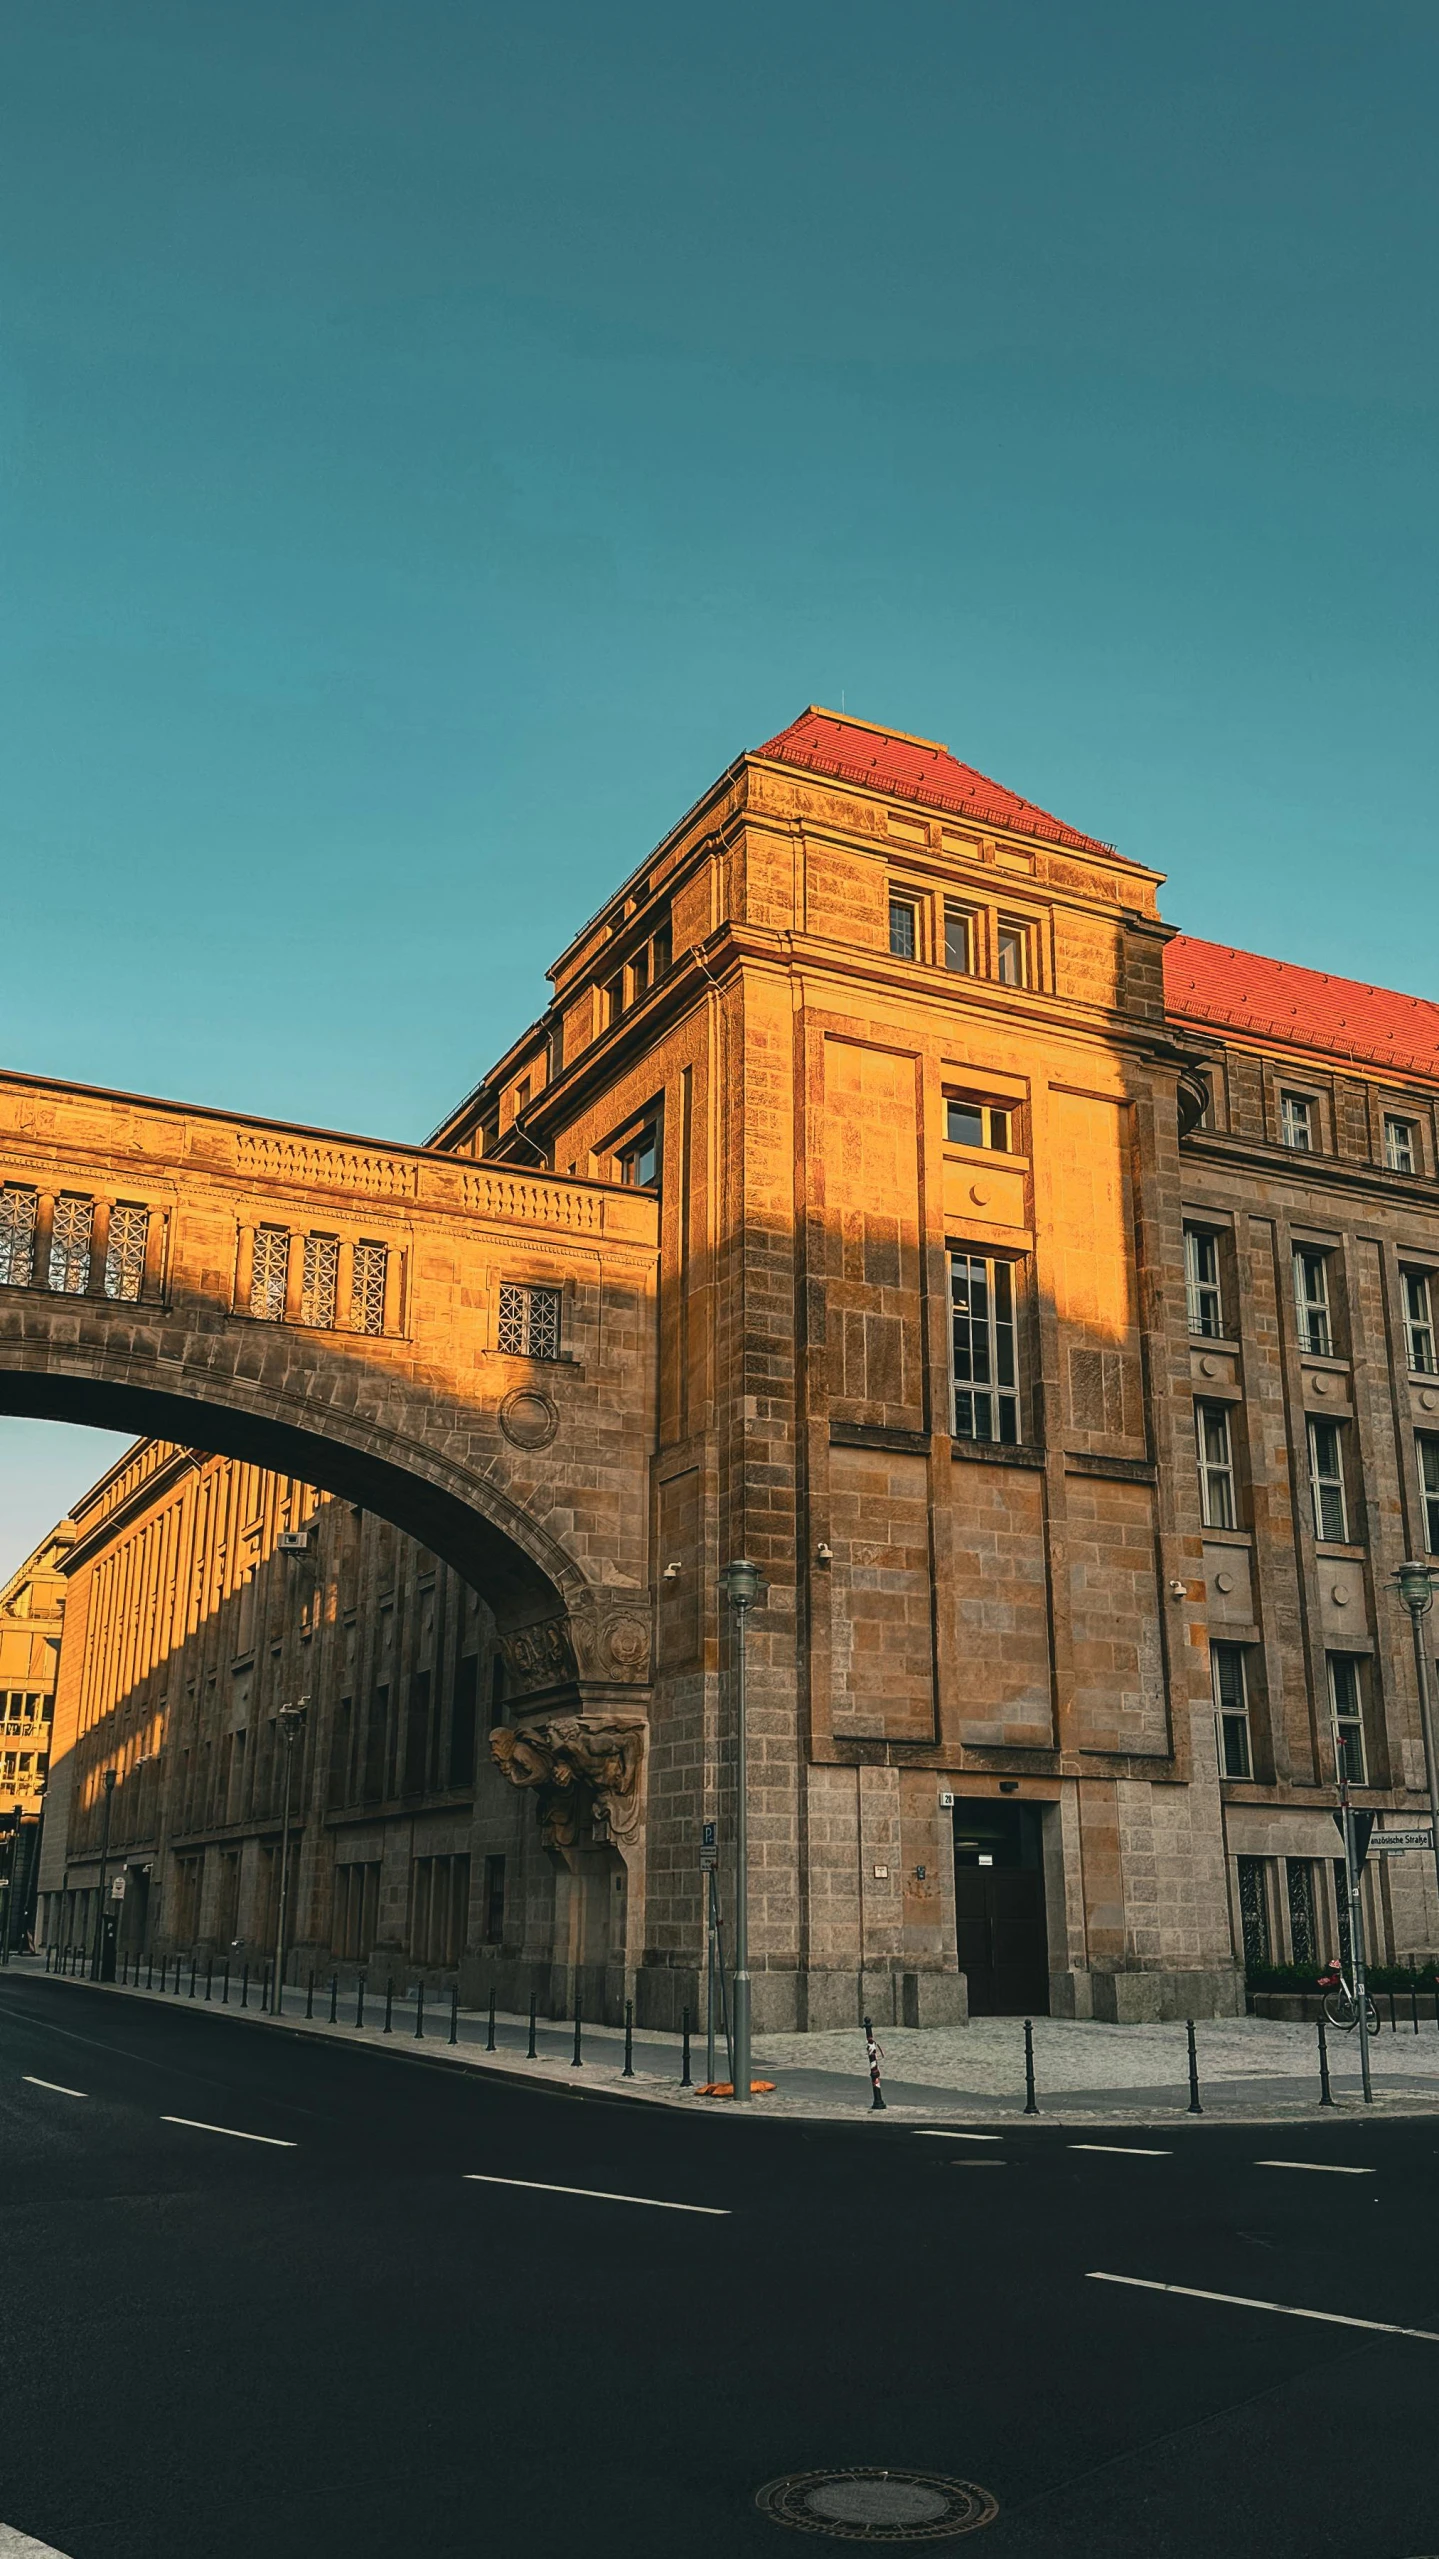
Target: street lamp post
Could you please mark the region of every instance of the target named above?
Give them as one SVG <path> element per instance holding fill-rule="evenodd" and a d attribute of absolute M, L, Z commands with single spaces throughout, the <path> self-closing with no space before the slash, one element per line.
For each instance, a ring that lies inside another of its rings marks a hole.
<path fill-rule="evenodd" d="M 1429 1797 L 1436 1884 L 1439 1888 L 1439 1781 L 1433 1723 L 1431 1687 L 1423 1623 L 1434 1605 L 1434 1568 L 1427 1562 L 1411 1561 L 1404 1563 L 1393 1576 L 1393 1584 L 1410 1613 L 1416 1668 L 1419 1707 Z"/>
<path fill-rule="evenodd" d="M 106 1876 L 110 1842 L 113 1796 L 116 1783 L 116 1770 L 108 1766 L 103 1773 L 104 1812 L 94 1948 L 91 1977 L 98 1982 L 101 1977 Z"/>
<path fill-rule="evenodd" d="M 736 1611 L 736 1860 L 735 1957 L 733 2012 L 733 2100 L 748 2103 L 751 2097 L 751 1992 L 748 1945 L 748 1812 L 746 1690 L 746 1621 L 748 1610 L 758 1602 L 762 1588 L 760 1573 L 754 1564 L 741 1558 L 724 1567 L 719 1577 L 721 1591 Z"/>
<path fill-rule="evenodd" d="M 288 1891 L 288 1861 L 294 1750 L 305 1724 L 309 1698 L 279 1708 L 278 1719 L 285 1742 L 285 1755 L 277 1930 L 274 1981 L 273 2013 L 282 2014 L 282 1987 L 285 1956 Z"/>

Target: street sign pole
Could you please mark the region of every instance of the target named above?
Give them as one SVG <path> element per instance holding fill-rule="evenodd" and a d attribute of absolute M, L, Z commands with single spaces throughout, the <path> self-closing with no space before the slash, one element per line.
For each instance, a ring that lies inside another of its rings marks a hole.
<path fill-rule="evenodd" d="M 1355 1991 L 1363 2099 L 1366 2104 L 1373 2104 L 1367 2012 L 1367 1988 L 1362 1915 L 1360 1896 L 1361 1871 L 1349 1785 L 1345 1744 L 1336 1722 L 1333 1730 L 1340 1789 L 1346 1884 L 1350 1916 L 1350 1955 Z"/>

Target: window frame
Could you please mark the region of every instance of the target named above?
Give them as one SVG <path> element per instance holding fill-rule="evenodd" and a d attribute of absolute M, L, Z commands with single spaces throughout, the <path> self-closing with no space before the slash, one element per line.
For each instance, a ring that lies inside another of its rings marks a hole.
<path fill-rule="evenodd" d="M 1230 1404 L 1222 1400 L 1201 1397 L 1195 1399 L 1195 1432 L 1202 1524 L 1206 1528 L 1228 1533 L 1239 1530 L 1238 1488 Z M 1222 1435 L 1222 1455 L 1211 1454 L 1209 1433 L 1217 1425 Z M 1227 1510 L 1229 1516 L 1216 1516 L 1215 1487 L 1223 1487 L 1223 1497 L 1216 1506 L 1219 1511 Z"/>
<path fill-rule="evenodd" d="M 1023 1446 L 1024 1442 L 1021 1259 L 952 1241 L 947 1247 L 950 1360 L 950 1416 L 953 1437 L 977 1446 Z M 984 1307 L 977 1316 L 969 1304 L 962 1313 L 955 1298 L 959 1264 L 965 1265 L 965 1288 L 972 1291 L 975 1268 L 983 1272 Z M 987 1408 L 985 1418 L 999 1427 L 979 1429 L 980 1406 Z M 982 1345 L 979 1365 L 987 1374 L 974 1375 L 976 1344 Z M 961 1346 L 960 1325 L 966 1327 L 966 1341 Z M 969 1401 L 968 1416 L 963 1412 L 962 1399 Z"/>
<path fill-rule="evenodd" d="M 496 1348 L 505 1356 L 548 1362 L 558 1361 L 563 1356 L 564 1288 L 557 1283 L 500 1281 L 496 1317 Z"/>
<path fill-rule="evenodd" d="M 637 1191 L 658 1190 L 662 1168 L 662 1145 L 660 1119 L 656 1113 L 643 1119 L 613 1148 L 617 1180 L 622 1187 Z M 653 1156 L 653 1171 L 644 1178 L 625 1168 L 638 1164 L 646 1150 L 646 1143 Z"/>
<path fill-rule="evenodd" d="M 1326 1681 L 1330 1703 L 1331 1735 L 1335 1752 L 1336 1771 L 1345 1770 L 1350 1786 L 1367 1787 L 1370 1782 L 1367 1767 L 1367 1739 L 1365 1729 L 1365 1685 L 1363 1675 L 1363 1656 L 1333 1651 L 1326 1653 Z M 1352 1682 L 1355 1703 L 1352 1708 L 1340 1710 L 1340 1667 Z M 1357 1739 L 1357 1754 L 1352 1747 Z"/>
<path fill-rule="evenodd" d="M 1395 1173 L 1412 1175 L 1419 1171 L 1419 1150 L 1416 1142 L 1418 1134 L 1417 1123 L 1398 1114 L 1385 1112 L 1383 1126 L 1383 1160 L 1385 1168 Z M 1395 1159 L 1401 1147 L 1408 1160 L 1402 1162 Z"/>
<path fill-rule="evenodd" d="M 1427 1554 L 1439 1556 L 1439 1432 L 1419 1431 L 1415 1432 L 1419 1503 L 1425 1534 Z"/>
<path fill-rule="evenodd" d="M 1035 976 L 1032 926 L 1026 918 L 999 912 L 994 921 L 994 978 L 996 983 L 1021 990 L 1033 990 Z M 1011 944 L 1018 950 L 1020 973 L 1016 978 L 1005 974 L 1006 944 Z"/>
<path fill-rule="evenodd" d="M 1439 1375 L 1439 1342 L 1436 1338 L 1434 1298 L 1434 1274 L 1426 1267 L 1401 1265 L 1399 1274 L 1407 1369 L 1413 1375 L 1427 1376 Z M 1428 1353 L 1423 1359 L 1417 1355 L 1421 1348 Z"/>
<path fill-rule="evenodd" d="M 944 1095 L 946 1145 L 1010 1156 L 1016 1152 L 1013 1142 L 1018 1113 L 1016 1106 L 1008 1101 L 991 1102 L 978 1096 L 946 1089 Z M 949 1125 L 952 1111 L 968 1111 L 978 1118 L 983 1133 L 977 1140 L 956 1136 Z M 996 1121 L 1003 1123 L 1003 1137 L 996 1141 L 994 1130 Z"/>
<path fill-rule="evenodd" d="M 1280 1143 L 1288 1151 L 1310 1154 L 1320 1151 L 1315 1144 L 1317 1097 L 1293 1089 L 1280 1087 L 1279 1096 Z M 1303 1139 L 1291 1132 L 1301 1124 L 1298 1116 L 1302 1112 Z"/>
<path fill-rule="evenodd" d="M 1222 1782 L 1252 1782 L 1254 1775 L 1251 1698 L 1249 1690 L 1247 1654 L 1248 1646 L 1219 1638 L 1210 1642 L 1211 1682 L 1215 1714 L 1219 1772 Z M 1225 1694 L 1224 1670 L 1237 1669 L 1238 1702 Z M 1236 1740 L 1240 1766 L 1228 1765 L 1231 1736 Z"/>
<path fill-rule="evenodd" d="M 1220 1255 L 1221 1230 L 1186 1221 L 1183 1229 L 1184 1245 L 1187 1329 L 1192 1339 L 1215 1340 L 1227 1338 L 1224 1325 L 1223 1280 Z M 1212 1275 L 1206 1277 L 1198 1267 L 1201 1247 L 1208 1247 L 1212 1260 Z M 1213 1324 L 1203 1321 L 1202 1300 L 1207 1294 L 1213 1297 Z"/>
<path fill-rule="evenodd" d="M 887 950 L 890 957 L 911 965 L 922 964 L 924 956 L 921 910 L 924 901 L 921 893 L 891 881 L 888 892 Z M 911 946 L 908 950 L 898 947 L 896 941 L 896 923 L 900 916 L 908 916 Z"/>
<path fill-rule="evenodd" d="M 1301 1351 L 1310 1356 L 1328 1358 L 1335 1356 L 1332 1297 L 1329 1286 L 1329 1267 L 1333 1248 L 1300 1242 L 1291 1247 L 1295 1310 Z M 1319 1285 L 1318 1294 L 1313 1293 L 1309 1282 L 1317 1274 Z"/>
<path fill-rule="evenodd" d="M 1307 1414 L 1305 1418 L 1312 1519 L 1316 1542 L 1325 1545 L 1347 1545 L 1351 1544 L 1344 1423 L 1326 1416 Z M 1320 1464 L 1319 1443 L 1321 1434 L 1332 1434 L 1335 1460 L 1332 1472 Z M 1326 1498 L 1337 1503 L 1338 1532 L 1325 1522 Z"/>
<path fill-rule="evenodd" d="M 957 900 L 946 898 L 943 903 L 943 966 L 948 973 L 974 977 L 980 974 L 981 949 L 980 916 L 974 908 Z M 961 963 L 951 958 L 951 932 L 955 927 L 962 935 L 966 957 Z"/>

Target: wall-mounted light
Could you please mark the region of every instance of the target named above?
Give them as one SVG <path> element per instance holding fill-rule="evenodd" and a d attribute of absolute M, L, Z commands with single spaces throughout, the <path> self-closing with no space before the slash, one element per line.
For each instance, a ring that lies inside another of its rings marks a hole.
<path fill-rule="evenodd" d="M 825 1542 L 821 1541 L 816 1547 L 816 1561 L 827 1566 L 833 1563 L 833 1549 Z"/>

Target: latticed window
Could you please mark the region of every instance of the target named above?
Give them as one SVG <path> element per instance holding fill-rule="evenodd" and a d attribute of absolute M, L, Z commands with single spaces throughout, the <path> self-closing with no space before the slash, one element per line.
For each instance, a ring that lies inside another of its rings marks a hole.
<path fill-rule="evenodd" d="M 557 1289 L 502 1283 L 500 1290 L 498 1345 L 500 1352 L 537 1359 L 557 1359 L 560 1354 L 561 1292 Z"/>
<path fill-rule="evenodd" d="M 264 1320 L 277 1321 L 284 1320 L 290 1241 L 289 1230 L 266 1226 L 256 1230 L 249 1307 L 250 1314 Z"/>
<path fill-rule="evenodd" d="M 1319 1951 L 1313 1866 L 1309 1859 L 1286 1859 L 1286 1875 L 1290 1936 L 1291 1961 L 1301 1965 L 1318 1964 Z"/>
<path fill-rule="evenodd" d="M 38 1196 L 34 1189 L 11 1184 L 0 1187 L 0 1281 L 14 1285 L 28 1285 L 32 1279 Z"/>
<path fill-rule="evenodd" d="M 353 1330 L 363 1334 L 379 1337 L 384 1329 L 388 1249 L 382 1242 L 361 1241 L 354 1248 L 350 1319 Z"/>
<path fill-rule="evenodd" d="M 52 1236 L 48 1262 L 48 1285 L 53 1292 L 82 1294 L 87 1288 L 94 1209 L 93 1198 L 62 1194 L 55 1202 Z"/>
<path fill-rule="evenodd" d="M 339 1250 L 339 1239 L 332 1236 L 310 1234 L 304 1238 L 302 1279 L 301 1320 L 305 1324 L 330 1330 L 335 1326 L 336 1314 Z"/>
<path fill-rule="evenodd" d="M 956 1438 L 1017 1444 L 1020 1438 L 1014 1275 L 1009 1261 L 955 1252 L 950 1256 L 955 1430 Z"/>
<path fill-rule="evenodd" d="M 1272 1959 L 1265 1868 L 1265 1859 L 1242 1856 L 1237 1859 L 1241 1928 L 1245 1961 L 1251 1965 L 1267 1964 Z"/>
<path fill-rule="evenodd" d="M 143 1284 L 150 1211 L 142 1205 L 116 1203 L 111 1212 L 104 1273 L 104 1293 L 112 1299 L 133 1302 L 140 1300 Z"/>

